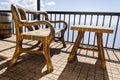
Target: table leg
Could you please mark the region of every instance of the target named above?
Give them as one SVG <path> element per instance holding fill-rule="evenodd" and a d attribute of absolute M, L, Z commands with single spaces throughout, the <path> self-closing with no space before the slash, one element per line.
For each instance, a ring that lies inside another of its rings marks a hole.
<path fill-rule="evenodd" d="M 102 69 L 106 69 L 106 64 L 104 52 L 103 45 L 102 37 L 102 33 L 97 33 L 97 38 L 98 50 L 98 56 L 100 59 L 101 63 L 101 67 Z"/>
<path fill-rule="evenodd" d="M 69 55 L 68 60 L 68 62 L 72 61 L 78 48 L 82 38 L 83 38 L 84 34 L 84 31 L 78 31 L 78 35 L 75 42 L 71 52 Z"/>

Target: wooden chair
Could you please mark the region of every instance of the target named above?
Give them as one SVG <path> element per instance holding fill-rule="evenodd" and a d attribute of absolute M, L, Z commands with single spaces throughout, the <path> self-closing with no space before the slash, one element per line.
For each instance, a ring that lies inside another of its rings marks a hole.
<path fill-rule="evenodd" d="M 58 39 L 62 40 L 63 45 L 64 47 L 66 46 L 64 40 L 64 33 L 66 29 L 67 24 L 63 21 L 56 21 L 57 23 L 60 22 L 64 23 L 65 28 L 64 29 L 55 31 L 55 30 L 52 25 L 51 22 L 55 23 L 55 21 L 48 21 L 48 16 L 46 12 L 35 11 L 31 11 L 26 9 L 24 9 L 21 7 L 17 5 L 13 4 L 12 3 L 11 8 L 12 14 L 16 28 L 16 48 L 13 56 L 10 62 L 10 66 L 13 66 L 16 62 L 20 54 L 24 52 L 25 53 L 35 53 L 40 54 L 41 52 L 44 56 L 46 60 L 47 67 L 47 71 L 49 72 L 53 71 L 53 68 L 52 63 L 50 57 L 51 57 L 50 55 L 50 51 L 49 47 L 53 39 L 54 39 L 55 33 L 56 31 L 56 33 L 61 32 L 62 36 Z M 30 47 L 24 48 L 22 45 L 24 39 L 39 41 L 36 44 Z M 40 21 L 42 20 L 38 20 L 36 19 L 38 15 L 38 14 L 42 14 L 46 16 L 45 17 L 46 20 Z M 28 21 L 26 15 L 26 13 L 32 14 L 34 16 L 34 20 Z M 42 44 L 42 50 L 32 50 L 35 48 L 39 46 L 39 44 Z M 23 32 L 23 27 L 24 27 L 28 28 L 29 32 Z M 42 25 L 48 27 L 43 29 L 39 28 L 41 29 L 38 28 Z"/>

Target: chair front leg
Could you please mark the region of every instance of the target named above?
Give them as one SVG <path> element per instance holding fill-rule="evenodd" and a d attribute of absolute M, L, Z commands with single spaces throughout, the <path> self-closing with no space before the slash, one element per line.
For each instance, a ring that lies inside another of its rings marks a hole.
<path fill-rule="evenodd" d="M 12 58 L 9 65 L 10 67 L 14 65 L 16 62 L 20 54 L 20 52 L 16 47 L 16 49 Z"/>
<path fill-rule="evenodd" d="M 50 53 L 49 44 L 46 40 L 44 44 L 43 42 L 43 51 L 44 53 L 43 54 L 46 60 L 47 67 L 47 71 L 48 73 L 53 71 L 53 66 L 52 65 Z"/>
<path fill-rule="evenodd" d="M 20 41 L 16 41 L 16 48 L 13 56 L 11 60 L 9 65 L 10 67 L 13 66 L 16 62 L 20 54 L 20 49 L 22 46 L 22 40 Z"/>

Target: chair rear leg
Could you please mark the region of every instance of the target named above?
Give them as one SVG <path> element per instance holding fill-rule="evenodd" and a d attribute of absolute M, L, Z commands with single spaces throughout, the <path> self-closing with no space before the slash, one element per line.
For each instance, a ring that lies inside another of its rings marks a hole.
<path fill-rule="evenodd" d="M 60 40 L 62 41 L 63 47 L 64 48 L 66 48 L 66 45 L 64 37 L 65 30 L 63 30 L 62 32 L 61 30 L 61 35 Z"/>
<path fill-rule="evenodd" d="M 61 39 L 63 46 L 63 48 L 66 48 L 66 44 L 64 38 L 64 36 L 62 36 Z"/>
<path fill-rule="evenodd" d="M 49 45 L 45 44 L 43 44 L 43 49 L 44 53 L 43 54 L 46 60 L 47 68 L 47 72 L 49 73 L 53 71 L 53 68 L 51 60 L 50 52 Z"/>

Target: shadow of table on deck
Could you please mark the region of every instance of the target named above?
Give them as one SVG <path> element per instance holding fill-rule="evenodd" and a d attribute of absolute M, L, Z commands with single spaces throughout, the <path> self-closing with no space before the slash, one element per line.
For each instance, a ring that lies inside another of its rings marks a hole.
<path fill-rule="evenodd" d="M 63 71 L 57 80 L 109 80 L 108 74 L 107 70 L 102 70 L 99 65 L 99 62 L 101 61 L 97 60 L 98 61 L 94 64 L 91 64 L 78 61 L 76 56 L 75 59 L 71 62 L 67 63 L 67 64 Z"/>

